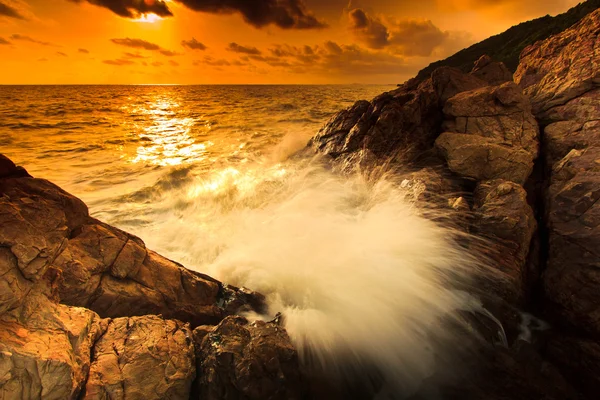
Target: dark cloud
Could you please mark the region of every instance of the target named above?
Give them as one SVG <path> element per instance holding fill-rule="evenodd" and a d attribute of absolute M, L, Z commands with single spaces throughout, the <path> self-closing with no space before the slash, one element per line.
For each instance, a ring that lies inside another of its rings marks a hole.
<path fill-rule="evenodd" d="M 203 43 L 199 42 L 194 38 L 190 39 L 192 40 L 182 40 L 181 43 L 182 46 L 194 50 L 206 50 L 207 48 Z"/>
<path fill-rule="evenodd" d="M 246 22 L 258 28 L 270 25 L 274 25 L 284 29 L 312 29 L 326 27 L 325 23 L 316 18 L 314 14 L 307 9 L 303 0 L 174 0 L 195 11 L 217 14 L 240 14 Z M 85 2 L 106 8 L 123 17 L 130 18 L 138 18 L 142 15 L 152 13 L 164 17 L 174 15 L 164 0 L 143 1 L 139 0 L 68 0 L 77 3 Z"/>
<path fill-rule="evenodd" d="M 171 60 L 169 60 L 169 64 L 172 66 L 176 66 L 174 67 L 181 65 L 175 61 Z"/>
<path fill-rule="evenodd" d="M 449 32 L 442 31 L 429 20 L 400 20 L 388 18 L 384 21 L 380 18 L 367 14 L 364 10 L 357 8 L 349 11 L 349 28 L 360 42 L 372 49 L 392 48 L 395 52 L 407 56 L 420 56 L 424 57 L 431 56 L 435 49 L 442 45 L 450 36 Z"/>
<path fill-rule="evenodd" d="M 117 59 L 113 60 L 107 60 L 101 61 L 104 63 L 110 65 L 121 66 L 132 65 L 136 63 L 132 61 L 124 59 Z"/>
<path fill-rule="evenodd" d="M 124 55 L 127 58 L 139 59 L 143 59 L 148 58 L 138 53 L 125 52 Z"/>
<path fill-rule="evenodd" d="M 85 54 L 89 54 L 89 50 L 83 48 L 79 48 L 78 51 L 80 53 Z"/>
<path fill-rule="evenodd" d="M 375 49 L 379 49 L 389 45 L 389 37 L 390 35 L 386 26 L 382 24 L 380 20 L 369 16 L 361 9 L 354 9 L 349 12 L 349 28 L 369 47 Z"/>
<path fill-rule="evenodd" d="M 164 65 L 164 63 L 163 62 L 155 61 L 157 62 L 153 62 L 151 65 L 155 67 L 158 67 Z"/>
<path fill-rule="evenodd" d="M 260 55 L 261 51 L 255 47 L 249 47 L 240 45 L 234 42 L 230 43 L 229 43 L 228 47 L 225 49 L 232 52 L 245 54 L 252 55 Z"/>
<path fill-rule="evenodd" d="M 260 62 L 276 68 L 284 68 L 287 72 L 298 73 L 316 73 L 347 76 L 357 75 L 405 74 L 412 68 L 406 64 L 404 58 L 396 54 L 378 51 L 372 51 L 356 45 L 343 45 L 332 41 L 328 41 L 320 45 L 312 46 L 293 46 L 286 44 L 275 45 L 269 49 L 270 56 L 252 55 L 243 56 L 241 60 Z"/>
<path fill-rule="evenodd" d="M 162 48 L 158 45 L 141 39 L 129 38 L 114 38 L 110 40 L 114 43 L 123 46 L 134 48 L 144 49 L 146 50 L 157 51 Z"/>
<path fill-rule="evenodd" d="M 176 0 L 191 9 L 197 11 L 221 14 L 228 14 L 237 13 L 241 14 L 245 21 L 251 25 L 259 28 L 272 24 L 284 29 L 306 29 L 323 28 L 327 25 L 316 18 L 312 12 L 308 11 L 303 0 Z"/>
<path fill-rule="evenodd" d="M 15 8 L 14 7 L 4 3 L 0 1 L 0 16 L 3 16 L 18 19 L 25 20 L 26 18 Z"/>
<path fill-rule="evenodd" d="M 63 57 L 67 57 L 69 56 L 65 53 L 63 52 L 56 52 L 57 55 Z"/>
<path fill-rule="evenodd" d="M 8 45 L 11 43 L 5 39 L 1 37 L 0 38 L 0 45 Z"/>
<path fill-rule="evenodd" d="M 12 34 L 10 37 L 11 40 L 19 41 L 23 41 L 37 44 L 45 46 L 57 46 L 49 42 L 46 42 L 35 39 L 25 35 L 17 34 Z"/>
<path fill-rule="evenodd" d="M 162 54 L 170 57 L 180 55 L 178 53 L 168 50 L 162 48 L 158 45 L 141 39 L 133 38 L 112 38 L 111 41 L 116 44 L 127 47 L 140 49 L 152 51 L 157 51 Z"/>
<path fill-rule="evenodd" d="M 68 0 L 75 3 L 87 3 L 106 8 L 118 15 L 127 18 L 138 18 L 145 14 L 152 13 L 164 17 L 173 16 L 166 3 L 162 0 L 145 1 L 143 0 Z"/>

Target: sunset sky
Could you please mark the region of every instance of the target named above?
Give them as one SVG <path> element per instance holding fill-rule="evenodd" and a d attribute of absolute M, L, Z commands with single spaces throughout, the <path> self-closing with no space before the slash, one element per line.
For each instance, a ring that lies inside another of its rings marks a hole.
<path fill-rule="evenodd" d="M 267 83 L 401 83 L 428 64 L 523 21 L 548 14 L 555 15 L 577 4 L 579 0 L 524 1 L 520 0 L 211 0 L 0 0 L 0 84 L 170 84 Z"/>

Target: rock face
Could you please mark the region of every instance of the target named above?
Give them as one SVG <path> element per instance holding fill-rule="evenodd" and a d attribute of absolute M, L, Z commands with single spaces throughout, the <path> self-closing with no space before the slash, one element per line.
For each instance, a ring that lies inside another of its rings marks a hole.
<path fill-rule="evenodd" d="M 227 286 L 205 275 L 191 271 L 147 249 L 141 239 L 91 218 L 84 203 L 46 180 L 33 178 L 10 160 L 0 154 L 0 397 L 8 399 L 182 399 L 190 397 L 192 387 L 201 387 L 212 393 L 228 393 L 229 398 L 264 398 L 292 396 L 297 391 L 300 374 L 296 353 L 284 328 L 270 324 L 239 324 L 239 329 L 228 329 L 229 323 L 213 327 L 227 316 L 241 310 L 264 311 L 263 297 L 246 289 Z M 201 350 L 194 340 L 190 324 L 218 333 L 223 342 L 236 343 L 243 364 L 224 362 L 218 351 L 209 346 Z M 197 360 L 204 366 L 195 386 L 197 352 L 208 360 Z M 218 374 L 234 377 L 234 381 L 206 379 L 216 376 L 212 367 L 218 368 Z M 277 374 L 277 359 L 281 360 L 281 370 L 288 380 Z M 250 379 L 258 378 L 257 382 L 244 380 L 243 373 Z M 239 343 L 241 331 L 247 333 Z"/>
<path fill-rule="evenodd" d="M 513 81 L 513 75 L 505 65 L 501 62 L 494 62 L 490 56 L 482 55 L 476 62 L 470 74 L 479 78 L 491 85 L 499 85 L 504 83 Z"/>
<path fill-rule="evenodd" d="M 217 326 L 211 329 L 200 327 L 195 330 L 199 380 L 197 390 L 197 398 L 211 400 L 232 400 L 243 399 L 252 400 L 271 399 L 292 400 L 305 398 L 305 389 L 299 369 L 298 355 L 290 344 L 286 333 L 276 321 L 267 323 L 260 321 L 250 324 L 244 317 L 227 317 Z"/>
<path fill-rule="evenodd" d="M 548 346 L 548 355 L 588 393 L 598 393 L 599 384 L 596 365 L 600 365 L 600 353 L 597 348 L 600 341 L 600 225 L 600 144 L 600 68 L 598 54 L 600 47 L 600 10 L 597 10 L 571 28 L 555 36 L 524 49 L 515 80 L 531 99 L 535 115 L 543 124 L 544 159 L 547 171 L 548 185 L 545 198 L 548 258 L 543 282 L 546 294 L 546 313 L 560 326 L 565 329 L 564 334 L 555 336 Z"/>
<path fill-rule="evenodd" d="M 436 140 L 436 146 L 446 159 L 451 170 L 463 176 L 477 180 L 504 179 L 523 184 L 532 172 L 533 162 L 538 156 L 538 127 L 528 100 L 514 83 L 510 82 L 497 86 L 490 86 L 457 94 L 446 102 L 443 110 L 446 119 L 443 126 L 445 132 Z"/>
<path fill-rule="evenodd" d="M 184 399 L 189 398 L 191 386 L 195 376 L 195 360 L 192 333 L 188 326 L 178 321 L 170 321 L 154 316 L 119 318 L 108 321 L 101 337 L 95 344 L 92 361 L 83 399 L 146 399 L 150 396 L 159 399 Z"/>

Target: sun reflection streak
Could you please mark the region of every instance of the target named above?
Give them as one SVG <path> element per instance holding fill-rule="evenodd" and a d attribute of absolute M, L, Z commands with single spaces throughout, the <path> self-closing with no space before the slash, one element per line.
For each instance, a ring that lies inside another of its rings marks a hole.
<path fill-rule="evenodd" d="M 190 133 L 196 122 L 195 118 L 181 117 L 177 116 L 176 110 L 181 106 L 168 96 L 157 96 L 151 104 L 127 109 L 132 115 L 139 114 L 148 116 L 150 122 L 142 127 L 143 131 L 138 133 L 139 139 L 143 144 L 137 148 L 135 157 L 131 159 L 132 163 L 144 162 L 162 166 L 173 166 L 185 163 L 201 161 L 206 158 L 206 149 L 214 144 L 211 142 L 197 143 Z"/>

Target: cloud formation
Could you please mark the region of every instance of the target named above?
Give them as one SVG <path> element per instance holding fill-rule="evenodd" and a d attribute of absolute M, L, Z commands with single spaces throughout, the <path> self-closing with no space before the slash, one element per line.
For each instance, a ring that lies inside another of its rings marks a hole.
<path fill-rule="evenodd" d="M 451 39 L 456 43 L 456 37 L 452 37 L 453 33 L 441 30 L 429 20 L 402 20 L 373 16 L 359 8 L 349 10 L 348 15 L 349 20 L 348 27 L 353 33 L 357 40 L 372 49 L 390 48 L 394 52 L 406 56 L 414 56 L 427 57 L 432 55 L 435 50 Z"/>
<path fill-rule="evenodd" d="M 203 43 L 199 42 L 194 38 L 190 39 L 192 40 L 182 40 L 181 43 L 182 46 L 193 50 L 205 50 L 208 48 Z"/>
<path fill-rule="evenodd" d="M 37 44 L 45 46 L 52 46 L 56 47 L 56 45 L 49 42 L 41 41 L 33 38 L 29 36 L 18 34 L 12 34 L 9 38 L 14 41 L 23 41 Z"/>
<path fill-rule="evenodd" d="M 156 51 L 166 56 L 170 57 L 179 55 L 179 53 L 164 49 L 158 45 L 141 39 L 133 38 L 114 38 L 109 40 L 118 45 L 127 47 L 140 49 L 152 51 Z"/>
<path fill-rule="evenodd" d="M 164 17 L 172 16 L 173 15 L 164 0 L 143 1 L 137 0 L 68 0 L 74 3 L 82 3 L 86 2 L 91 4 L 109 9 L 114 13 L 122 17 L 135 19 L 141 17 L 142 15 L 152 13 Z"/>
<path fill-rule="evenodd" d="M 57 55 L 63 57 L 67 57 L 69 56 L 65 53 L 63 52 L 56 52 Z"/>
<path fill-rule="evenodd" d="M 255 47 L 243 46 L 238 44 L 234 42 L 230 43 L 229 43 L 228 47 L 225 49 L 232 52 L 250 55 L 260 55 L 261 51 Z"/>
<path fill-rule="evenodd" d="M 10 42 L 2 37 L 0 37 L 0 45 L 9 45 L 10 43 Z"/>
<path fill-rule="evenodd" d="M 116 59 L 114 60 L 103 60 L 102 62 L 105 64 L 117 66 L 123 66 L 136 64 L 133 61 L 124 59 Z"/>
<path fill-rule="evenodd" d="M 1 1 L 0 2 L 0 16 L 8 17 L 18 19 L 24 20 L 26 19 L 17 9 L 12 6 Z"/>
<path fill-rule="evenodd" d="M 258 28 L 273 24 L 283 29 L 309 29 L 322 28 L 327 25 L 318 19 L 305 5 L 304 0 L 173 0 L 195 11 L 216 14 L 240 14 L 247 23 Z M 68 0 L 75 3 L 81 3 L 85 2 L 108 9 L 120 16 L 127 18 L 138 18 L 143 15 L 152 13 L 166 18 L 174 15 L 164 0 L 141 1 L 137 0 Z"/>
<path fill-rule="evenodd" d="M 89 50 L 83 48 L 79 48 L 78 51 L 80 53 L 85 54 L 89 54 Z"/>

